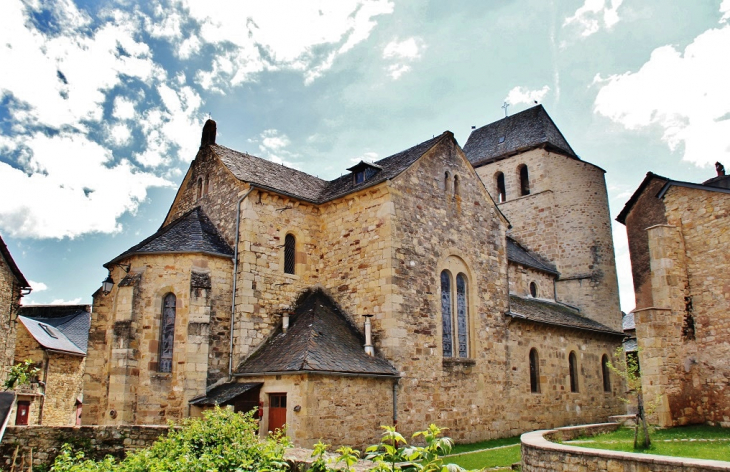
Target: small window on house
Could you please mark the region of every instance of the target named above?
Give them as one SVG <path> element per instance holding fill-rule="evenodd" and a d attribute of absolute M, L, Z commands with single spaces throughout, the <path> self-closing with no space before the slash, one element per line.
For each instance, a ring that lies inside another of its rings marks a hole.
<path fill-rule="evenodd" d="M 50 327 L 50 326 L 47 325 L 42 323 L 39 323 L 39 325 L 48 336 L 55 339 L 58 339 L 58 336 L 53 333 Z"/>
<path fill-rule="evenodd" d="M 496 178 L 498 198 L 498 203 L 506 202 L 506 193 L 505 178 L 503 172 L 496 173 Z"/>
<path fill-rule="evenodd" d="M 204 182 L 203 195 L 207 195 L 209 191 L 209 176 L 206 174 Z"/>
<path fill-rule="evenodd" d="M 295 261 L 296 241 L 294 235 L 288 233 L 285 238 L 284 251 L 284 272 L 288 274 L 295 274 Z"/>
<path fill-rule="evenodd" d="M 610 392 L 611 390 L 610 376 L 609 361 L 608 356 L 604 354 L 602 357 L 601 365 L 603 378 L 603 388 L 605 392 Z"/>
<path fill-rule="evenodd" d="M 361 161 L 353 167 L 346 169 L 352 172 L 353 178 L 353 183 L 357 185 L 364 182 L 368 180 L 380 171 L 382 168 L 376 164 Z"/>
<path fill-rule="evenodd" d="M 168 373 L 172 371 L 172 364 L 174 341 L 174 335 L 176 311 L 176 296 L 172 293 L 168 293 L 163 299 L 163 304 L 161 324 L 160 335 L 160 347 L 159 372 Z"/>
<path fill-rule="evenodd" d="M 536 298 L 538 294 L 538 288 L 536 283 L 535 282 L 531 282 L 529 286 L 530 295 L 534 298 Z"/>
<path fill-rule="evenodd" d="M 571 351 L 569 355 L 569 366 L 570 388 L 571 392 L 575 393 L 579 391 L 578 388 L 578 371 L 576 355 L 574 351 Z"/>
<path fill-rule="evenodd" d="M 365 172 L 366 171 L 362 170 L 354 173 L 355 177 L 355 183 L 357 184 L 361 183 L 365 181 Z"/>
<path fill-rule="evenodd" d="M 460 182 L 459 177 L 460 176 L 456 175 L 454 177 L 454 197 L 458 196 L 460 193 Z"/>
<path fill-rule="evenodd" d="M 539 368 L 539 359 L 538 355 L 537 350 L 533 348 L 529 353 L 530 380 L 530 387 L 532 393 L 540 393 Z"/>
<path fill-rule="evenodd" d="M 529 195 L 530 191 L 529 178 L 527 166 L 524 165 L 519 168 L 520 188 L 521 196 Z"/>
<path fill-rule="evenodd" d="M 202 197 L 203 187 L 203 181 L 202 177 L 198 179 L 197 184 L 197 200 L 198 200 Z"/>
<path fill-rule="evenodd" d="M 499 136 L 498 143 L 502 144 L 500 143 L 504 143 L 505 139 L 504 135 L 503 137 L 502 135 L 500 138 Z"/>

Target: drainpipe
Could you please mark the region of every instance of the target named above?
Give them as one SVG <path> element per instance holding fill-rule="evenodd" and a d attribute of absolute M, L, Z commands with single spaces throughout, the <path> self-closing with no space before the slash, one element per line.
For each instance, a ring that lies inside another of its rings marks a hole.
<path fill-rule="evenodd" d="M 39 411 L 38 422 L 39 425 L 42 425 L 43 413 L 45 403 L 45 399 L 47 391 L 47 382 L 48 372 L 50 361 L 50 357 L 44 348 L 44 360 L 45 362 L 43 380 L 42 384 L 43 390 L 43 394 L 40 399 Z"/>
<path fill-rule="evenodd" d="M 254 186 L 250 186 L 249 190 L 238 200 L 236 207 L 237 211 L 236 220 L 236 230 L 234 252 L 234 258 L 233 277 L 232 290 L 231 313 L 230 339 L 229 342 L 229 358 L 228 375 L 229 381 L 233 378 L 233 346 L 234 332 L 235 310 L 235 303 L 237 283 L 238 259 L 240 236 L 240 227 L 241 205 L 244 200 L 255 188 Z"/>

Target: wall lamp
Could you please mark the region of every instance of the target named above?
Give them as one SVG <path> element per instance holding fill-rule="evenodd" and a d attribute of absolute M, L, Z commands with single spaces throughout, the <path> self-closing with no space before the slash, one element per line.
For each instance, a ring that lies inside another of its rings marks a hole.
<path fill-rule="evenodd" d="M 104 295 L 108 295 L 111 291 L 115 283 L 111 276 L 111 269 L 109 267 L 109 271 L 108 275 L 102 282 L 102 291 Z M 129 273 L 131 268 L 131 264 L 119 264 L 115 263 L 109 265 L 119 267 L 125 271 L 125 273 Z"/>

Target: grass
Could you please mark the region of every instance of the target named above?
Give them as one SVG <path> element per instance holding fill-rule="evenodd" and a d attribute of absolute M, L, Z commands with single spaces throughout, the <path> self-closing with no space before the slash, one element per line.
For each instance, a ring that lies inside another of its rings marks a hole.
<path fill-rule="evenodd" d="M 572 445 L 583 447 L 652 454 L 726 461 L 730 461 L 730 429 L 703 425 L 689 426 L 655 430 L 651 435 L 652 444 L 649 449 L 633 449 L 633 429 L 627 428 L 622 428 L 614 432 L 575 440 L 581 442 L 566 442 Z"/>
<path fill-rule="evenodd" d="M 520 439 L 518 435 L 517 437 L 495 439 L 468 444 L 456 444 L 450 454 L 463 454 L 444 457 L 444 462 L 456 464 L 466 469 L 499 468 L 504 468 L 509 469 L 512 464 L 520 461 L 521 457 L 520 444 Z"/>

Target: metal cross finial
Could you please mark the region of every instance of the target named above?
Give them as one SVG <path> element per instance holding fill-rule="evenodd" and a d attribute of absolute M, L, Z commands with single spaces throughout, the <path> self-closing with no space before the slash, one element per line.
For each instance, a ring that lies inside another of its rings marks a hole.
<path fill-rule="evenodd" d="M 501 108 L 503 108 L 505 113 L 505 117 L 509 116 L 508 115 L 508 110 L 509 104 L 505 101 L 502 106 Z"/>

